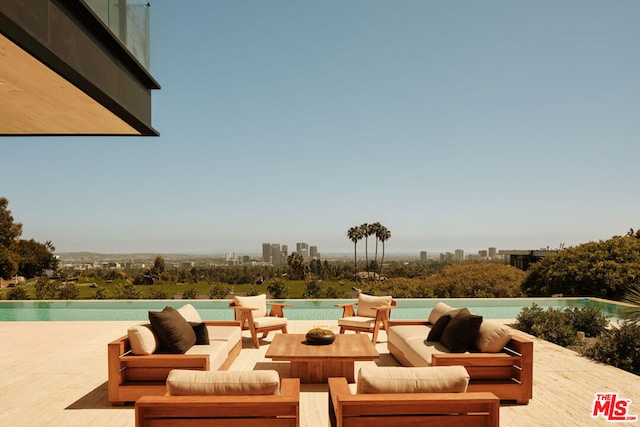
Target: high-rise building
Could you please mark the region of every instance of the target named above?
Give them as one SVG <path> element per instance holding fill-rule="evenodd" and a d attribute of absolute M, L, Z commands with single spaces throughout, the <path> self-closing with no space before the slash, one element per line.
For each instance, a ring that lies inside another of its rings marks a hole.
<path fill-rule="evenodd" d="M 478 252 L 478 256 L 482 259 L 486 259 L 488 257 L 488 253 L 487 250 L 479 250 Z"/>
<path fill-rule="evenodd" d="M 491 259 L 495 259 L 497 255 L 497 249 L 494 247 L 489 247 L 488 250 L 488 257 Z"/>
<path fill-rule="evenodd" d="M 454 261 L 459 262 L 465 261 L 464 260 L 464 250 L 460 249 L 457 249 L 455 250 Z"/>
<path fill-rule="evenodd" d="M 282 265 L 282 254 L 280 246 L 280 244 L 272 244 L 271 247 L 271 254 L 272 262 L 273 266 L 278 266 Z"/>
<path fill-rule="evenodd" d="M 426 263 L 427 261 L 427 251 L 421 251 L 420 254 L 420 260 L 422 263 Z"/>
<path fill-rule="evenodd" d="M 306 243 L 302 242 L 298 242 L 297 244 L 296 242 L 296 252 L 302 256 L 305 262 L 309 260 L 309 245 Z"/>
<path fill-rule="evenodd" d="M 263 243 L 262 246 L 262 254 L 263 262 L 267 263 L 272 262 L 271 255 L 272 254 L 271 243 Z"/>
<path fill-rule="evenodd" d="M 317 246 L 310 246 L 309 249 L 309 255 L 310 259 L 319 259 L 320 257 Z"/>

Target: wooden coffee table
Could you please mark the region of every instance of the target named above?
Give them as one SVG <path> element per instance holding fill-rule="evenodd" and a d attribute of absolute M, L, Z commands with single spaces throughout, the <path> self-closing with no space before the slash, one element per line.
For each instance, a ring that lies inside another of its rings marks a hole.
<path fill-rule="evenodd" d="M 379 355 L 369 337 L 365 334 L 338 334 L 335 341 L 329 345 L 307 345 L 304 334 L 276 334 L 273 339 L 267 351 L 264 356 L 275 361 L 291 361 L 290 373 L 293 378 L 300 378 L 301 383 L 326 383 L 330 377 L 346 377 L 348 382 L 355 382 L 354 361 L 371 361 L 377 359 Z"/>

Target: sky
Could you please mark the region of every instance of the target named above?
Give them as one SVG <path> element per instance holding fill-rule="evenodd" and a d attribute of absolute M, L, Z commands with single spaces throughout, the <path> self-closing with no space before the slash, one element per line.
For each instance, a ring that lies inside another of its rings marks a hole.
<path fill-rule="evenodd" d="M 629 0 L 610 2 L 587 0 L 488 1 L 370 0 L 225 0 L 171 1 L 151 1 L 151 73 L 163 88 L 152 92 L 152 122 L 160 137 L 0 137 L 0 196 L 6 197 L 15 220 L 23 224 L 23 238 L 54 242 L 57 252 L 260 253 L 262 242 L 317 245 L 321 253 L 354 251 L 346 233 L 349 227 L 379 221 L 391 231 L 386 254 L 463 250 L 557 248 L 606 239 L 639 228 L 640 136 L 640 2 Z"/>

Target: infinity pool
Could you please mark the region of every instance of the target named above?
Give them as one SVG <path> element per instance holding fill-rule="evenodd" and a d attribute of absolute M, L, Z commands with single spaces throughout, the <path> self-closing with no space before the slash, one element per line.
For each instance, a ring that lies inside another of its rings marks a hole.
<path fill-rule="evenodd" d="M 166 306 L 177 308 L 187 303 L 192 304 L 199 312 L 203 319 L 216 320 L 233 319 L 233 311 L 228 308 L 229 300 L 135 300 L 131 301 L 117 300 L 83 300 L 81 301 L 0 301 L 0 321 L 107 321 L 128 320 L 141 321 L 148 320 L 148 311 L 160 311 Z M 535 303 L 544 309 L 551 307 L 555 308 L 595 306 L 613 321 L 617 320 L 624 310 L 624 306 L 610 301 L 593 298 L 531 298 L 491 299 L 479 298 L 477 299 L 397 299 L 398 307 L 392 311 L 392 319 L 425 319 L 435 304 L 441 301 L 455 307 L 467 307 L 474 313 L 489 319 L 515 319 L 522 308 L 530 306 Z M 335 300 L 273 300 L 269 302 L 283 302 L 293 305 L 285 308 L 285 316 L 292 320 L 334 320 L 339 318 L 343 311 L 334 304 L 356 301 L 354 300 Z"/>

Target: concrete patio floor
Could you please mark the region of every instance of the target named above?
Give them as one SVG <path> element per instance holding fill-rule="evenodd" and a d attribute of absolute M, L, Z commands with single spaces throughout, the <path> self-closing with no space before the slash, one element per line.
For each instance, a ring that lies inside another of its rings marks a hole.
<path fill-rule="evenodd" d="M 111 407 L 107 398 L 107 343 L 126 333 L 127 326 L 135 322 L 0 322 L 0 365 L 2 376 L 0 391 L 0 426 L 117 426 L 134 427 L 134 406 Z M 500 418 L 501 426 L 602 426 L 610 424 L 603 417 L 593 418 L 591 413 L 596 392 L 616 392 L 620 398 L 631 399 L 629 414 L 640 415 L 640 377 L 624 371 L 588 360 L 567 349 L 533 338 L 534 342 L 534 374 L 533 398 L 528 405 L 502 404 Z M 301 386 L 301 427 L 328 426 L 328 417 L 326 384 Z M 284 376 L 288 375 L 288 363 L 274 362 L 264 356 L 273 333 L 263 342 L 259 349 L 252 348 L 249 336 L 245 331 L 243 339 L 243 350 L 232 366 L 232 370 L 276 369 Z M 290 321 L 289 333 L 304 333 L 312 327 L 322 326 L 338 329 L 335 321 Z M 392 366 L 398 364 L 386 349 L 386 336 L 382 332 L 377 348 L 382 357 L 374 362 L 357 362 L 356 367 L 369 364 Z"/>

